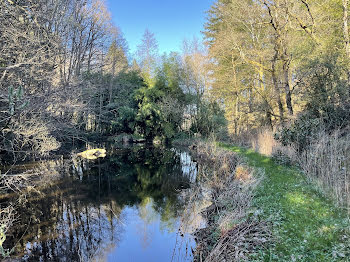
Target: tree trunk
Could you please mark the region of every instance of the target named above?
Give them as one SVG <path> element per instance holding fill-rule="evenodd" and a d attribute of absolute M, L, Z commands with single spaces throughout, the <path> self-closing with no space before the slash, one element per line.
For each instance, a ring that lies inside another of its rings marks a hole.
<path fill-rule="evenodd" d="M 350 61 L 350 39 L 349 35 L 348 18 L 348 0 L 342 0 L 343 6 L 343 28 L 344 42 L 346 55 L 348 62 L 347 60 L 348 65 Z M 350 95 L 350 66 L 349 64 L 348 67 L 347 78 L 348 82 L 349 93 Z"/>
<path fill-rule="evenodd" d="M 286 103 L 287 107 L 289 116 L 293 116 L 294 112 L 293 111 L 292 99 L 291 95 L 290 84 L 289 74 L 290 70 L 290 60 L 285 60 L 284 63 L 283 67 L 285 84 Z"/>
<path fill-rule="evenodd" d="M 280 93 L 280 89 L 278 81 L 276 69 L 276 65 L 278 57 L 278 52 L 277 50 L 272 63 L 272 78 L 277 102 L 279 110 L 280 122 L 283 123 L 284 119 L 284 112 L 283 105 Z"/>
<path fill-rule="evenodd" d="M 265 125 L 269 127 L 271 131 L 272 129 L 273 131 L 273 127 L 271 115 L 271 111 L 268 109 L 266 111 L 266 121 Z"/>

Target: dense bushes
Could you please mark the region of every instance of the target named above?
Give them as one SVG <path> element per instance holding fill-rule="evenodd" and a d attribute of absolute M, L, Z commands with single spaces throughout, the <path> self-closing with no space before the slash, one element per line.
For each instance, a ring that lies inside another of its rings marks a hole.
<path fill-rule="evenodd" d="M 319 132 L 323 131 L 330 134 L 334 131 L 350 125 L 350 113 L 349 87 L 343 77 L 345 75 L 344 68 L 337 63 L 337 56 L 327 56 L 316 59 L 302 69 L 311 72 L 300 84 L 305 91 L 303 95 L 306 102 L 305 106 L 294 122 L 289 126 L 282 127 L 279 132 L 276 133 L 275 138 L 285 146 L 290 145 L 294 147 L 299 152 L 303 152 L 316 137 Z"/>
<path fill-rule="evenodd" d="M 194 120 L 193 124 L 191 127 L 191 131 L 194 133 L 199 133 L 204 136 L 208 136 L 213 133 L 219 134 L 223 137 L 227 136 L 227 121 L 224 115 L 224 112 L 216 102 L 202 101 L 199 108 Z"/>
<path fill-rule="evenodd" d="M 288 127 L 285 127 L 275 134 L 275 139 L 280 142 L 285 146 L 289 146 L 290 145 L 294 147 L 298 152 L 302 152 L 310 143 L 315 137 L 317 133 L 320 129 L 322 125 L 321 124 L 321 120 L 318 118 L 312 119 L 308 114 L 304 114 L 298 119 Z"/>
<path fill-rule="evenodd" d="M 177 54 L 172 53 L 170 56 L 163 56 L 162 62 L 155 72 L 155 74 L 151 80 L 145 80 L 142 72 L 133 71 L 117 76 L 118 82 L 122 83 L 115 95 L 112 103 L 114 115 L 110 115 L 111 117 L 112 132 L 119 133 L 135 134 L 143 136 L 146 140 L 151 141 L 157 137 L 163 140 L 167 140 L 175 138 L 179 133 L 183 132 L 192 135 L 196 134 L 207 137 L 213 133 L 218 134 L 222 137 L 227 137 L 227 122 L 224 115 L 224 112 L 217 102 L 209 100 L 203 97 L 199 97 L 184 89 L 184 78 L 186 78 L 182 62 Z M 184 125 L 186 121 L 189 126 Z"/>

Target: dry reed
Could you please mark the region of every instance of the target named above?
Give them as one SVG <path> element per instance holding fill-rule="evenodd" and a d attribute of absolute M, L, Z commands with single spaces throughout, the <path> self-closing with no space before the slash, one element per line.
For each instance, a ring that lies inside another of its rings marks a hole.
<path fill-rule="evenodd" d="M 309 179 L 316 183 L 340 205 L 345 207 L 350 208 L 350 134 L 342 134 L 339 132 L 335 132 L 334 134 L 330 135 L 323 133 L 319 133 L 317 138 L 300 157 L 300 165 Z"/>
<path fill-rule="evenodd" d="M 274 140 L 273 132 L 265 129 L 258 132 L 257 138 L 252 139 L 251 144 L 254 150 L 262 154 L 273 157 L 278 163 L 285 164 L 294 164 L 300 167 L 304 172 L 310 181 L 318 185 L 321 190 L 335 201 L 338 205 L 346 208 L 350 210 L 350 134 L 347 134 L 346 130 L 342 132 L 337 131 L 332 134 L 328 134 L 322 131 L 317 134 L 317 138 L 310 143 L 305 151 L 300 154 L 291 146 L 284 146 Z"/>
<path fill-rule="evenodd" d="M 200 142 L 192 147 L 200 166 L 200 172 L 201 186 L 211 189 L 211 205 L 202 211 L 202 215 L 206 218 L 207 224 L 206 228 L 200 229 L 195 233 L 197 241 L 197 247 L 194 255 L 196 261 L 244 261 L 259 248 L 264 246 L 270 241 L 270 234 L 269 227 L 266 222 L 259 220 L 254 212 L 252 214 L 252 201 L 254 197 L 254 191 L 261 181 L 262 175 L 252 174 L 257 171 L 246 166 L 243 161 L 237 154 L 218 148 L 215 143 L 208 143 Z M 220 232 L 219 236 L 215 238 L 215 232 Z"/>

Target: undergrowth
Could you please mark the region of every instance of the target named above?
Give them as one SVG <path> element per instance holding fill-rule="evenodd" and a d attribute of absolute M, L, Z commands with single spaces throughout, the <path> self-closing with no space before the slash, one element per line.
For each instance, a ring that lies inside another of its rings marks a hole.
<path fill-rule="evenodd" d="M 257 188 L 263 179 L 263 172 L 259 169 L 249 168 L 238 154 L 216 147 L 215 143 L 210 143 L 198 142 L 192 149 L 200 166 L 197 178 L 200 182 L 198 186 L 203 188 L 203 191 L 210 191 L 210 205 L 202 211 L 202 215 L 206 218 L 207 225 L 195 233 L 197 245 L 195 253 L 195 261 L 215 262 L 218 261 L 247 261 L 250 255 L 258 253 L 261 248 L 268 245 L 271 239 L 270 226 L 268 222 L 260 218 L 260 213 L 259 209 L 252 206 L 255 192 Z M 199 192 L 198 188 L 193 192 Z"/>

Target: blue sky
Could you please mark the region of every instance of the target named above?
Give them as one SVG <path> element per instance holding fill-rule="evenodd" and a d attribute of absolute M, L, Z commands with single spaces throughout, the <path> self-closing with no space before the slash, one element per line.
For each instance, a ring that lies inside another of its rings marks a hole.
<path fill-rule="evenodd" d="M 112 14 L 115 24 L 121 28 L 128 43 L 130 48 L 130 52 L 133 53 L 140 42 L 143 34 L 146 28 L 155 34 L 158 42 L 160 52 L 180 51 L 182 44 L 183 38 L 192 39 L 194 35 L 202 39 L 201 31 L 205 22 L 206 12 L 210 7 L 214 0 L 107 0 L 108 6 Z"/>

